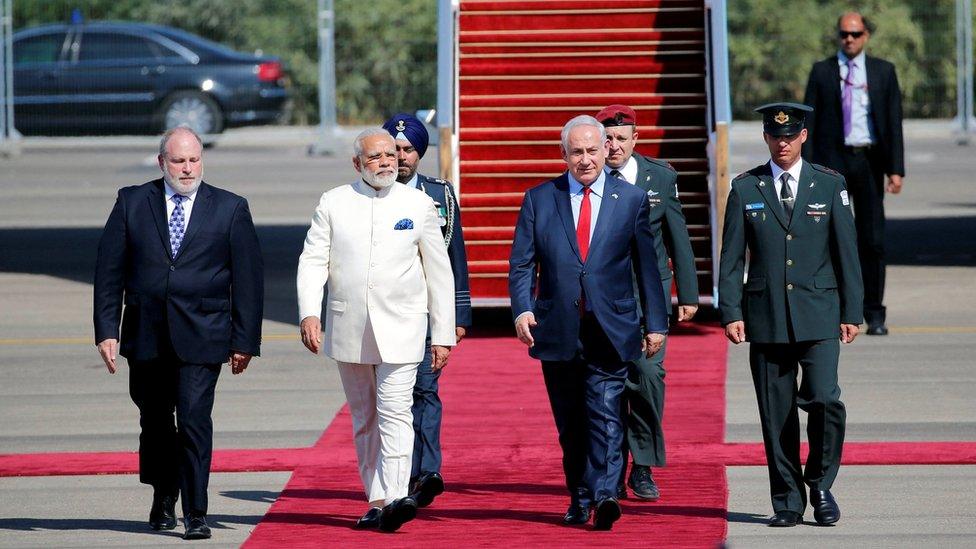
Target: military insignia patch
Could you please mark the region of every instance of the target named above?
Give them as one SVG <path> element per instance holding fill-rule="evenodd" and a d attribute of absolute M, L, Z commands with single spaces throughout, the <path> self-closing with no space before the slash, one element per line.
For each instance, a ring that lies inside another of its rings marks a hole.
<path fill-rule="evenodd" d="M 846 190 L 841 190 L 840 195 L 841 199 L 844 206 L 849 206 L 850 204 L 848 193 Z"/>
<path fill-rule="evenodd" d="M 827 205 L 823 203 L 812 203 L 808 205 L 811 209 L 820 210 L 824 209 Z"/>
<path fill-rule="evenodd" d="M 403 132 L 406 128 L 405 121 L 401 120 L 399 120 L 395 128 L 398 132 Z"/>
<path fill-rule="evenodd" d="M 781 125 L 786 124 L 790 119 L 788 115 L 785 112 L 781 111 L 774 117 L 774 121 Z"/>

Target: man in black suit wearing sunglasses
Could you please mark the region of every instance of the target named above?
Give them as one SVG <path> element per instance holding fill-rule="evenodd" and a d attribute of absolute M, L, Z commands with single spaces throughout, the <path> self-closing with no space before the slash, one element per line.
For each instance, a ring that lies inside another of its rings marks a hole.
<path fill-rule="evenodd" d="M 874 29 L 870 21 L 858 12 L 848 12 L 838 19 L 839 52 L 815 64 L 811 70 L 804 100 L 815 111 L 805 119 L 809 138 L 803 147 L 803 155 L 807 160 L 833 168 L 844 175 L 853 203 L 864 288 L 864 313 L 868 335 L 887 335 L 886 310 L 883 303 L 885 281 L 884 232 L 884 191 L 896 194 L 901 191 L 904 166 L 901 95 L 894 66 L 890 62 L 866 55 L 864 49 Z"/>

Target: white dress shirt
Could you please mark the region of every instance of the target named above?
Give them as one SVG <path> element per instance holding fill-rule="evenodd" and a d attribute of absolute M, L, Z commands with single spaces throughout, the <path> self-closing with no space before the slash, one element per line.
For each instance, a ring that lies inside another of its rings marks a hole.
<path fill-rule="evenodd" d="M 612 168 L 608 165 L 605 166 L 604 171 L 607 175 L 608 174 L 615 169 L 621 173 L 621 178 L 633 185 L 636 183 L 639 168 L 638 163 L 633 154 L 632 154 L 621 168 Z"/>
<path fill-rule="evenodd" d="M 186 199 L 181 203 L 184 211 L 184 229 L 188 227 L 193 206 L 195 202 L 195 197 L 199 188 L 199 187 L 188 195 L 183 195 Z M 167 220 L 170 219 L 175 208 L 175 202 L 171 199 L 175 194 L 179 194 L 164 180 L 164 188 L 166 199 L 165 203 L 166 207 Z"/>
<path fill-rule="evenodd" d="M 803 163 L 802 158 L 799 158 L 788 170 L 784 170 L 771 160 L 769 162 L 775 187 L 777 199 L 781 196 L 782 187 L 781 176 L 784 172 L 789 173 L 790 177 L 789 184 L 794 200 L 797 195 L 798 187 L 798 182 Z"/>
<path fill-rule="evenodd" d="M 845 137 L 845 145 L 852 146 L 865 146 L 873 143 L 875 134 L 872 122 L 869 115 L 871 107 L 868 90 L 866 70 L 866 56 L 863 50 L 859 55 L 854 58 L 854 68 L 851 80 L 853 84 L 851 112 L 851 133 Z M 838 52 L 838 58 L 841 94 L 848 75 L 847 56 L 842 52 Z"/>

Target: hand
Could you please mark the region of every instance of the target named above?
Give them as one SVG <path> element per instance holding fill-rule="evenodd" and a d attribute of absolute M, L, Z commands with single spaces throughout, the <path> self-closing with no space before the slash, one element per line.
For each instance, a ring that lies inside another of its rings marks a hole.
<path fill-rule="evenodd" d="M 537 323 L 534 316 L 534 313 L 528 312 L 519 317 L 516 321 L 515 326 L 518 339 L 529 347 L 534 347 L 534 339 L 529 328 L 537 326 Z"/>
<path fill-rule="evenodd" d="M 746 340 L 745 333 L 744 321 L 735 321 L 725 325 L 725 333 L 728 339 L 735 344 L 743 343 Z"/>
<path fill-rule="evenodd" d="M 456 343 L 459 343 L 463 340 L 466 335 L 466 330 L 464 327 L 458 326 L 456 328 Z"/>
<path fill-rule="evenodd" d="M 321 335 L 321 327 L 320 318 L 313 316 L 308 316 L 301 321 L 301 334 L 302 342 L 311 353 L 317 354 L 320 348 L 322 340 Z"/>
<path fill-rule="evenodd" d="M 642 349 L 646 357 L 650 357 L 657 353 L 661 348 L 666 338 L 665 334 L 653 333 L 647 333 L 642 341 Z"/>
<path fill-rule="evenodd" d="M 432 345 L 431 349 L 433 357 L 432 366 L 432 371 L 438 371 L 447 365 L 448 359 L 451 349 L 450 347 L 436 345 Z"/>
<path fill-rule="evenodd" d="M 98 351 L 110 374 L 115 374 L 117 370 L 116 362 L 118 351 L 118 339 L 105 339 L 97 344 Z"/>
<path fill-rule="evenodd" d="M 679 305 L 678 310 L 678 322 L 688 321 L 692 320 L 696 313 L 698 309 L 698 305 Z"/>
<path fill-rule="evenodd" d="M 841 334 L 840 340 L 844 343 L 850 343 L 854 341 L 859 332 L 859 326 L 856 324 L 840 324 Z"/>
<path fill-rule="evenodd" d="M 886 188 L 887 192 L 894 194 L 900 194 L 902 187 L 902 176 L 895 174 L 890 174 L 888 177 L 888 182 Z"/>
<path fill-rule="evenodd" d="M 252 355 L 236 351 L 232 351 L 228 359 L 232 369 L 232 374 L 237 375 L 244 372 L 252 358 Z"/>

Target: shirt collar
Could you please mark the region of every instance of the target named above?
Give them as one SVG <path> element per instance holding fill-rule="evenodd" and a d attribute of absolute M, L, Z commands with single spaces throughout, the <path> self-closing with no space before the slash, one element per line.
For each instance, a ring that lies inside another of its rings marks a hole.
<path fill-rule="evenodd" d="M 171 199 L 174 195 L 179 194 L 164 179 L 164 190 L 167 201 Z M 187 195 L 183 195 L 185 199 L 191 202 L 194 200 L 195 196 L 199 190 L 199 185 L 196 190 L 191 193 Z"/>
<path fill-rule="evenodd" d="M 371 198 L 378 197 L 385 197 L 397 183 L 395 182 L 391 186 L 377 190 L 368 184 L 364 180 L 360 179 L 351 184 L 358 193 Z"/>
<path fill-rule="evenodd" d="M 419 178 L 419 174 L 420 173 L 416 172 L 408 182 L 404 183 L 407 187 L 414 188 L 420 190 Z"/>
<path fill-rule="evenodd" d="M 862 69 L 865 68 L 865 52 L 862 48 L 862 51 L 855 57 L 853 59 L 855 66 Z M 839 49 L 837 56 L 839 65 L 843 66 L 846 65 L 849 58 Z"/>
<path fill-rule="evenodd" d="M 634 154 L 632 154 L 621 168 L 612 168 L 608 165 L 605 165 L 604 172 L 609 174 L 611 170 L 616 169 L 620 172 L 624 180 L 628 182 L 632 181 L 636 181 L 637 175 L 639 168 Z"/>
<path fill-rule="evenodd" d="M 602 198 L 604 186 L 606 179 L 606 172 L 601 171 L 597 179 L 590 186 L 591 192 L 597 196 Z M 583 185 L 576 180 L 571 173 L 567 171 L 568 184 L 570 195 L 582 194 L 583 190 Z"/>
<path fill-rule="evenodd" d="M 798 183 L 803 161 L 800 157 L 788 170 L 781 169 L 776 163 L 771 160 L 768 162 L 771 168 L 773 180 L 778 182 L 782 173 L 787 172 L 791 175 L 793 181 Z"/>

